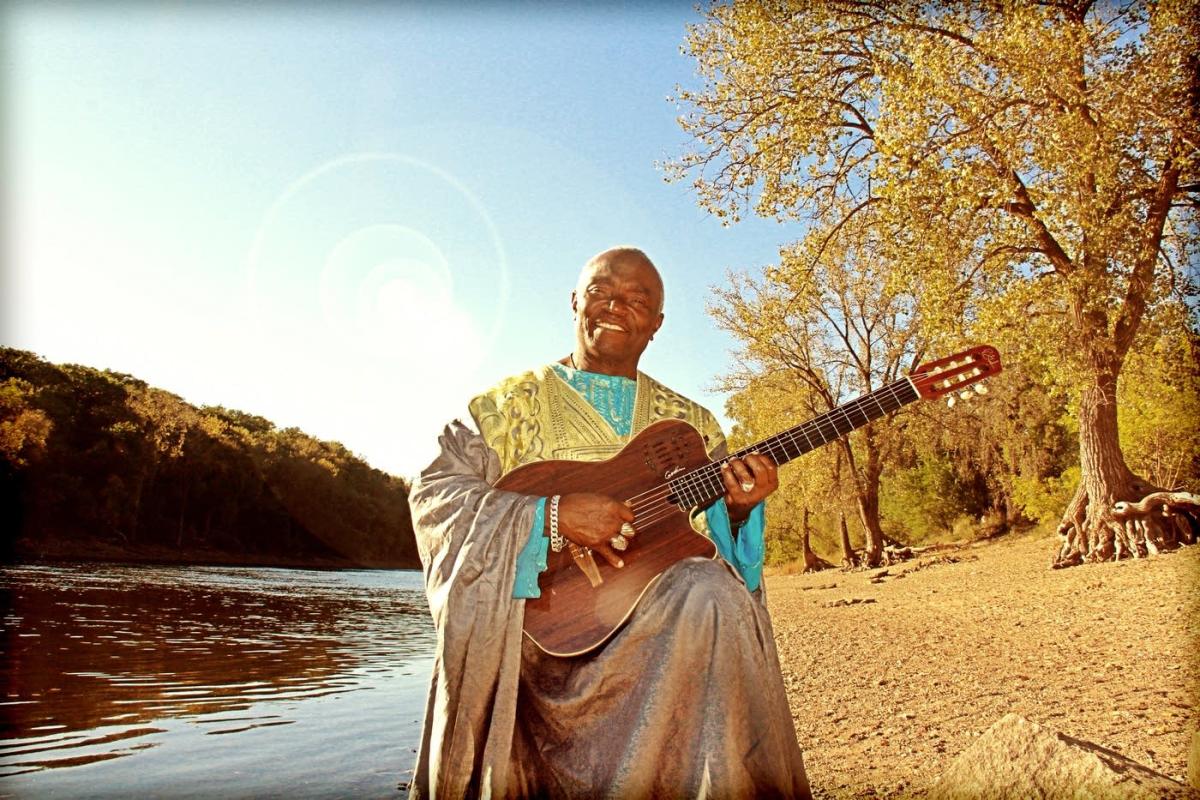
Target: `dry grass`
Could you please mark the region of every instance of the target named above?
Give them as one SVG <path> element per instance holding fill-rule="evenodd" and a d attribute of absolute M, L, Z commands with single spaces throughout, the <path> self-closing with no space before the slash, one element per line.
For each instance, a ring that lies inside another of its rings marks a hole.
<path fill-rule="evenodd" d="M 1032 533 L 949 550 L 891 567 L 879 583 L 870 581 L 881 571 L 774 574 L 767 581 L 768 598 L 795 724 L 817 797 L 917 797 L 950 761 L 1002 715 L 1011 711 L 1065 733 L 1112 749 L 1182 781 L 1192 731 L 1200 727 L 1200 580 L 1200 546 L 1143 560 L 1090 565 L 1059 571 L 1048 569 L 1058 539 Z"/>

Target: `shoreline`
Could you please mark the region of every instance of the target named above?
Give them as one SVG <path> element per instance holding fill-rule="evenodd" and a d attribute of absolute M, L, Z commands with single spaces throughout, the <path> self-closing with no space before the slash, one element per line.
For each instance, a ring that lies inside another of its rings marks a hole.
<path fill-rule="evenodd" d="M 194 548 L 180 551 L 155 546 L 137 547 L 125 547 L 107 542 L 41 541 L 33 548 L 27 543 L 17 542 L 5 555 L 4 564 L 43 564 L 82 563 L 172 566 L 218 566 L 233 567 L 326 570 L 421 570 L 421 564 L 364 563 L 332 558 L 288 558 L 265 554 L 230 553 L 225 551 Z"/>

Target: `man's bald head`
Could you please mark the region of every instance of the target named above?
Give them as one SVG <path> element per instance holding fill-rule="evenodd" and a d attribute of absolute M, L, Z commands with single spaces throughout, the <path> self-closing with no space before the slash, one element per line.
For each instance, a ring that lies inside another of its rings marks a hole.
<path fill-rule="evenodd" d="M 633 378 L 641 355 L 663 322 L 663 283 L 658 271 L 643 251 L 632 247 L 616 247 L 597 254 L 584 267 L 571 298 L 572 309 L 575 313 L 576 347 L 572 357 L 573 366 L 583 370 Z"/>
<path fill-rule="evenodd" d="M 595 255 L 585 263 L 577 283 L 577 291 L 586 285 L 590 276 L 597 267 L 602 265 L 617 269 L 623 268 L 643 271 L 656 284 L 658 299 L 657 311 L 661 314 L 665 300 L 665 290 L 661 276 L 654 264 L 642 249 L 630 246 L 618 246 L 603 251 Z"/>

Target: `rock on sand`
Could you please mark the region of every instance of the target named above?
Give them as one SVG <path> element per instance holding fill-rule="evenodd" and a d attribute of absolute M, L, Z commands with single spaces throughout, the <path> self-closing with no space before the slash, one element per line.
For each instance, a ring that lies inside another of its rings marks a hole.
<path fill-rule="evenodd" d="M 1092 743 L 1069 737 L 1010 713 L 991 726 L 942 773 L 929 794 L 930 800 L 1006 800 L 1010 798 L 1039 798 L 1043 800 L 1078 800 L 1083 797 L 1101 800 L 1131 800 L 1196 797 L 1194 793 L 1183 785 L 1122 755 Z"/>

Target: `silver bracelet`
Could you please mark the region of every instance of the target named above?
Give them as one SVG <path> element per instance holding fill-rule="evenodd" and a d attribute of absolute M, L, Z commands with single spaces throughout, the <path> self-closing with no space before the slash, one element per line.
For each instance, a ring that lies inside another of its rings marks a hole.
<path fill-rule="evenodd" d="M 561 495 L 553 495 L 550 500 L 550 543 L 551 549 L 555 552 L 560 552 L 565 545 L 565 541 L 558 528 L 558 507 Z"/>

